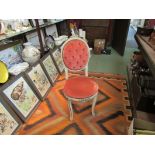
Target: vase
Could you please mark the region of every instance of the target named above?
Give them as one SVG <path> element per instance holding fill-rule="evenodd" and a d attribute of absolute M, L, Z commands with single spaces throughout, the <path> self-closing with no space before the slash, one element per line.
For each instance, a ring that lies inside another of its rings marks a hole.
<path fill-rule="evenodd" d="M 0 21 L 0 34 L 5 34 L 5 27 L 4 23 Z"/>
<path fill-rule="evenodd" d="M 31 65 L 35 64 L 40 58 L 41 53 L 40 52 L 36 47 L 32 46 L 33 45 L 29 42 L 25 43 L 24 42 L 24 47 L 25 47 L 22 52 L 22 59 L 26 62 L 27 62 Z"/>

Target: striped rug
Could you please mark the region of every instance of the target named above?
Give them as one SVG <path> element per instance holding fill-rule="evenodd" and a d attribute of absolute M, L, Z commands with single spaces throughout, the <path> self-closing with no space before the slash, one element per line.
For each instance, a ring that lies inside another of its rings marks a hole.
<path fill-rule="evenodd" d="M 122 135 L 126 134 L 131 120 L 131 107 L 128 98 L 127 85 L 125 77 L 122 75 L 118 75 L 98 73 L 89 73 L 89 77 L 94 79 L 98 83 L 99 87 L 99 93 L 98 98 L 95 109 L 96 111 L 96 115 L 94 118 L 91 114 L 91 102 L 84 103 L 80 104 L 74 104 L 73 108 L 74 110 L 74 120 L 72 121 L 69 120 L 69 112 L 68 108 L 67 101 L 62 92 L 64 86 L 65 82 L 64 74 L 60 76 L 55 84 L 51 89 L 46 99 L 42 102 L 40 104 L 36 110 L 26 123 L 21 127 L 17 134 L 23 135 L 27 134 L 28 135 Z M 70 77 L 79 76 L 79 74 L 70 74 Z"/>

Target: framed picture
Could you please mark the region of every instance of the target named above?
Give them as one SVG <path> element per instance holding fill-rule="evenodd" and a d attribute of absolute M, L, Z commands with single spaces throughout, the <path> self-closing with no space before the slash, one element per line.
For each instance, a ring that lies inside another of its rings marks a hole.
<path fill-rule="evenodd" d="M 50 35 L 54 37 L 55 38 L 59 37 L 58 36 L 57 28 L 56 25 L 53 25 L 45 28 L 47 36 L 48 35 Z"/>
<path fill-rule="evenodd" d="M 37 32 L 33 32 L 26 34 L 26 37 L 27 41 L 32 43 L 32 45 L 39 49 L 40 47 L 39 38 Z M 43 46 L 45 46 L 44 35 L 42 30 L 40 31 L 41 33 L 42 40 L 43 42 Z"/>
<path fill-rule="evenodd" d="M 4 100 L 0 99 L 0 135 L 10 135 L 15 134 L 18 129 L 21 125 L 22 122 L 21 121 L 18 117 L 12 110 L 9 106 L 8 107 Z"/>
<path fill-rule="evenodd" d="M 35 65 L 30 69 L 26 72 L 26 77 L 29 82 L 37 94 L 40 99 L 43 100 L 45 98 L 49 91 L 51 87 L 51 85 L 47 77 L 42 68 L 40 64 L 36 63 L 38 64 Z"/>
<path fill-rule="evenodd" d="M 59 73 L 52 59 L 50 54 L 49 53 L 43 57 L 40 61 L 40 63 L 46 74 L 52 84 L 54 84 L 54 83 L 58 77 L 59 75 Z"/>
<path fill-rule="evenodd" d="M 58 70 L 60 74 L 62 74 L 64 70 L 65 67 L 64 66 L 61 56 L 61 50 L 58 48 L 52 52 L 51 53 L 52 58 L 55 63 Z"/>
<path fill-rule="evenodd" d="M 95 39 L 94 44 L 94 53 L 97 54 L 101 54 L 102 50 L 106 49 L 105 48 L 106 40 L 104 39 Z"/>
<path fill-rule="evenodd" d="M 22 74 L 20 74 L 16 77 L 12 79 L 12 80 L 8 82 L 1 88 L 1 92 L 3 96 L 6 101 L 14 110 L 24 122 L 31 114 L 35 109 L 39 103 L 39 99 L 38 98 L 30 86 L 27 82 L 26 80 L 22 72 Z"/>
<path fill-rule="evenodd" d="M 0 61 L 2 61 L 6 64 L 8 68 L 11 68 L 13 65 L 23 62 L 22 58 L 21 57 L 21 53 L 23 49 L 22 44 L 20 41 L 16 41 L 16 42 L 11 43 L 7 45 L 4 45 L 4 46 L 0 48 Z"/>

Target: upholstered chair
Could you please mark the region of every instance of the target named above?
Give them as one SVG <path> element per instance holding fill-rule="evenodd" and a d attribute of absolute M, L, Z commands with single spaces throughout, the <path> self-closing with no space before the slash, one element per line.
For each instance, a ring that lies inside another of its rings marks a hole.
<path fill-rule="evenodd" d="M 81 103 L 82 104 L 87 101 L 92 100 L 92 115 L 95 116 L 95 112 L 94 110 L 97 99 L 98 91 L 98 85 L 93 79 L 88 77 L 88 64 L 90 56 L 90 53 L 88 45 L 85 40 L 82 39 L 77 37 L 71 37 L 73 38 L 69 38 L 63 45 L 61 49 L 61 53 L 63 62 L 65 67 L 65 75 L 66 81 L 64 87 L 63 92 L 68 101 L 68 103 L 70 114 L 70 120 L 73 120 L 73 110 L 72 105 L 73 101 L 76 101 Z M 80 76 L 69 78 L 68 73 L 69 71 L 74 72 L 81 71 L 84 70 L 85 72 L 85 76 L 80 75 Z"/>

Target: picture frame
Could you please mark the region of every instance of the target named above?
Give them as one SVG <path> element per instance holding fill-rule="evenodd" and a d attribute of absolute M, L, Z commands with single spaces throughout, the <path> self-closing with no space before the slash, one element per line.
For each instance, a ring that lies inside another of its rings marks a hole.
<path fill-rule="evenodd" d="M 39 37 L 38 36 L 37 31 L 33 31 L 35 32 L 30 32 L 26 34 L 26 37 L 27 41 L 32 43 L 32 45 L 39 49 L 40 47 Z M 39 32 L 41 32 L 41 36 L 43 44 L 44 47 L 45 45 L 44 34 L 42 30 Z"/>
<path fill-rule="evenodd" d="M 15 113 L 6 103 L 3 99 L 0 98 L 0 135 L 10 135 L 15 134 L 18 129 L 19 129 L 22 124 L 22 121 L 20 119 Z"/>
<path fill-rule="evenodd" d="M 54 85 L 55 82 L 59 76 L 59 73 L 56 67 L 50 54 L 51 53 L 47 53 L 40 61 L 40 63 L 44 71 L 52 85 Z"/>
<path fill-rule="evenodd" d="M 32 113 L 38 106 L 40 102 L 40 101 L 36 94 L 29 84 L 28 83 L 23 72 L 16 77 L 13 77 L 12 80 L 8 81 L 6 84 L 1 87 L 1 95 L 4 99 L 12 108 L 17 114 L 24 122 L 30 117 Z"/>
<path fill-rule="evenodd" d="M 94 53 L 97 54 L 101 54 L 102 50 L 106 49 L 105 48 L 106 43 L 106 39 L 95 39 L 94 42 Z"/>
<path fill-rule="evenodd" d="M 49 91 L 50 91 L 51 85 L 51 84 L 44 71 L 43 68 L 42 68 L 40 63 L 37 63 L 33 65 L 32 68 L 28 69 L 25 73 L 26 78 L 33 89 L 36 93 L 39 98 L 39 99 L 43 101 L 46 97 Z"/>
<path fill-rule="evenodd" d="M 56 38 L 58 37 L 58 33 L 56 25 L 55 24 L 51 26 L 45 28 L 46 34 L 49 35 L 54 36 L 52 37 Z"/>
<path fill-rule="evenodd" d="M 15 41 L 5 45 L 1 46 L 0 47 L 0 61 L 2 61 L 6 64 L 8 68 L 11 68 L 13 65 L 23 62 L 23 60 L 21 56 L 21 55 L 23 48 L 22 43 L 23 43 L 20 39 L 19 41 Z"/>
<path fill-rule="evenodd" d="M 60 48 L 57 48 L 55 49 L 51 51 L 50 50 L 52 58 L 56 66 L 58 71 L 59 71 L 60 74 L 63 74 L 65 67 L 63 63 L 62 57 L 61 56 L 61 52 Z"/>

